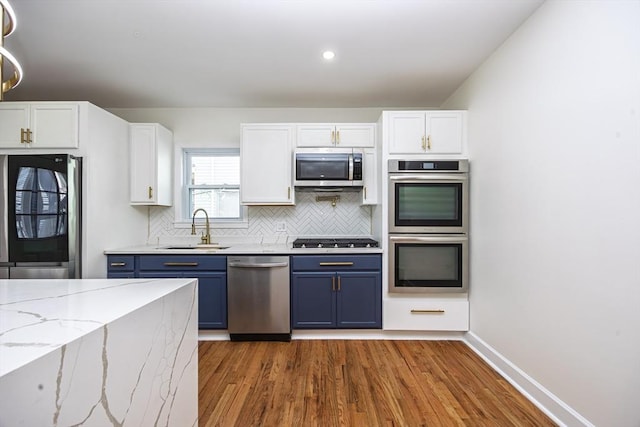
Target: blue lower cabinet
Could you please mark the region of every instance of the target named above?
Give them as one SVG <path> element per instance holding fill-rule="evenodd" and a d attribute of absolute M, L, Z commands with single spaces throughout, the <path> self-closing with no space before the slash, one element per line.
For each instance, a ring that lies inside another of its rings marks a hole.
<path fill-rule="evenodd" d="M 191 256 L 187 255 L 141 255 L 136 257 L 136 264 L 135 277 L 144 278 L 198 278 L 198 321 L 199 329 L 227 329 L 227 290 L 226 257 L 222 256 L 198 255 Z"/>
<path fill-rule="evenodd" d="M 144 271 L 139 274 L 139 278 L 194 278 L 198 279 L 198 321 L 199 329 L 227 329 L 227 306 L 226 283 L 226 273 L 220 272 L 170 272 Z"/>
<path fill-rule="evenodd" d="M 312 256 L 292 256 L 291 290 L 292 296 L 292 328 L 298 329 L 362 328 L 380 329 L 382 325 L 381 257 L 377 255 L 337 256 Z M 352 271 L 360 268 L 366 271 Z"/>

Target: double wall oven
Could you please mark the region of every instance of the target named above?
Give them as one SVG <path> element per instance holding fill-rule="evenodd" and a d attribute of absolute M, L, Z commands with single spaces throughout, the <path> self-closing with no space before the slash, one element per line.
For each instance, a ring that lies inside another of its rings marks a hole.
<path fill-rule="evenodd" d="M 468 290 L 469 251 L 468 247 L 469 197 L 468 181 L 469 165 L 467 160 L 389 160 L 388 192 L 389 200 L 389 293 L 442 292 L 464 292 Z"/>

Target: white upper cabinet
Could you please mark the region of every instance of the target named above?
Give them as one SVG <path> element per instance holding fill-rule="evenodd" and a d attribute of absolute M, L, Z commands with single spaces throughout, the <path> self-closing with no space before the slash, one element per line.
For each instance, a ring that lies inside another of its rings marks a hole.
<path fill-rule="evenodd" d="M 132 205 L 172 206 L 172 180 L 173 136 L 171 131 L 156 123 L 131 123 L 130 128 L 130 201 Z"/>
<path fill-rule="evenodd" d="M 24 103 L 2 102 L 0 106 L 0 148 L 42 148 L 47 149 L 70 148 L 78 148 L 79 140 L 79 103 L 54 102 Z"/>
<path fill-rule="evenodd" d="M 448 155 L 466 155 L 466 111 L 390 111 L 385 112 L 389 127 L 388 154 L 425 154 Z"/>
<path fill-rule="evenodd" d="M 375 123 L 365 123 L 361 124 L 351 123 L 334 124 L 320 123 L 313 123 L 309 124 L 298 124 L 296 127 L 297 132 L 296 147 L 303 147 L 374 147 L 375 143 L 375 133 L 376 127 Z"/>
<path fill-rule="evenodd" d="M 241 124 L 241 203 L 247 205 L 294 205 L 294 194 L 292 174 L 293 166 L 293 154 L 295 126 L 287 124 Z"/>

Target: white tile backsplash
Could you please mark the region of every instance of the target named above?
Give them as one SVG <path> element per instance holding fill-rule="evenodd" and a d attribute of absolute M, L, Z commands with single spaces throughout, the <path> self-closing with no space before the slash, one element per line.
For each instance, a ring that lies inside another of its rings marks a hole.
<path fill-rule="evenodd" d="M 357 192 L 346 192 L 337 194 L 340 199 L 334 208 L 330 201 L 316 201 L 316 196 L 325 194 L 310 192 L 296 192 L 296 206 L 249 206 L 248 211 L 248 228 L 222 228 L 218 226 L 212 227 L 211 234 L 215 236 L 243 236 L 257 238 L 267 238 L 289 236 L 371 236 L 371 206 L 361 206 L 361 194 Z M 165 241 L 169 237 L 186 237 L 191 235 L 191 228 L 175 228 L 174 207 L 149 207 L 149 243 L 153 243 L 159 240 Z M 286 231 L 276 231 L 278 224 L 285 224 Z"/>

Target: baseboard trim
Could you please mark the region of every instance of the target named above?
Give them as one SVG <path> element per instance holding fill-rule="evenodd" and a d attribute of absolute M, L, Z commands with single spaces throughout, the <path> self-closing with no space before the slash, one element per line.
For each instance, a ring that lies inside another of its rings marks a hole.
<path fill-rule="evenodd" d="M 560 426 L 574 427 L 595 427 L 594 425 L 564 402 L 539 383 L 532 378 L 476 335 L 472 332 L 468 332 L 463 336 L 463 341 L 468 346 L 527 398 Z"/>

